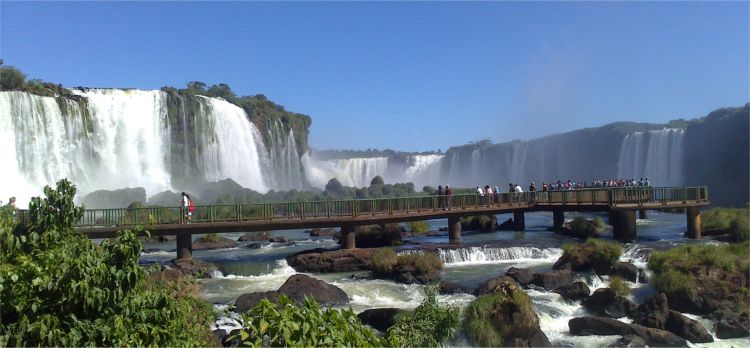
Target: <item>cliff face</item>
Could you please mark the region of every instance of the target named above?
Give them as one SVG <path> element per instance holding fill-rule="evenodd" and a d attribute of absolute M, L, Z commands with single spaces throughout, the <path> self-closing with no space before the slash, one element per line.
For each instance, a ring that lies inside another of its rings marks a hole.
<path fill-rule="evenodd" d="M 692 121 L 687 127 L 684 141 L 685 153 L 684 167 L 685 185 L 709 185 L 709 197 L 713 205 L 722 206 L 741 206 L 750 202 L 750 140 L 750 116 L 749 111 L 750 103 L 743 107 L 719 109 L 711 113 L 706 117 Z"/>

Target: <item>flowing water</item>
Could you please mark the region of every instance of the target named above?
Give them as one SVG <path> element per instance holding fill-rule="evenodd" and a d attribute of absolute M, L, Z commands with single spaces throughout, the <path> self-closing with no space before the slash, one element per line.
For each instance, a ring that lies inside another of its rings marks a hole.
<path fill-rule="evenodd" d="M 519 232 L 500 231 L 489 233 L 463 232 L 461 248 L 447 245 L 447 231 L 405 238 L 413 243 L 398 249 L 399 253 L 420 252 L 424 249 L 435 249 L 445 264 L 442 274 L 442 280 L 458 283 L 467 288 L 474 288 L 487 279 L 502 275 L 511 267 L 529 268 L 537 272 L 549 270 L 562 253 L 561 245 L 574 240 L 546 231 L 552 220 L 552 213 L 539 212 L 526 214 L 527 231 Z M 303 230 L 270 231 L 270 236 L 287 237 L 295 243 L 264 243 L 260 249 L 247 249 L 248 242 L 240 242 L 238 247 L 229 249 L 196 251 L 193 256 L 218 264 L 222 272 L 214 278 L 202 280 L 203 296 L 220 310 L 226 308 L 241 294 L 260 291 L 276 290 L 292 275 L 298 273 L 286 263 L 285 257 L 303 250 L 318 248 L 338 248 L 336 242 L 326 237 L 311 237 Z M 419 305 L 424 298 L 424 287 L 420 285 L 405 285 L 386 280 L 373 279 L 368 271 L 311 275 L 341 288 L 349 297 L 351 307 L 357 312 L 372 308 L 390 307 L 412 309 Z M 579 302 L 565 301 L 557 293 L 528 289 L 528 293 L 540 318 L 540 326 L 555 346 L 604 346 L 617 340 L 620 336 L 571 336 L 568 332 L 568 321 L 575 317 L 588 315 Z M 621 261 L 633 262 L 639 268 L 646 268 L 648 251 L 662 249 L 686 243 L 717 243 L 706 240 L 687 240 L 682 237 L 686 224 L 684 214 L 650 212 L 649 220 L 638 220 L 638 240 L 634 243 L 625 245 Z M 164 251 L 142 254 L 142 261 L 149 262 L 168 260 L 175 257 L 174 242 L 145 245 L 149 248 L 160 248 Z M 440 303 L 463 308 L 476 297 L 469 294 L 438 295 Z M 631 300 L 639 303 L 655 292 L 649 284 L 630 283 L 632 289 Z M 750 346 L 750 339 L 717 340 L 715 343 L 699 345 L 709 347 Z M 593 290 L 609 285 L 608 277 L 580 276 Z M 217 321 L 217 327 L 228 329 L 237 326 L 230 312 Z M 447 226 L 447 221 L 433 219 L 429 222 L 431 232 Z M 455 346 L 465 346 L 469 343 L 460 332 L 449 344 Z M 713 333 L 712 323 L 691 315 L 700 321 Z M 231 233 L 223 235 L 236 240 L 242 233 Z M 507 219 L 511 215 L 498 215 L 499 222 Z M 565 218 L 572 219 L 575 215 L 568 213 Z"/>

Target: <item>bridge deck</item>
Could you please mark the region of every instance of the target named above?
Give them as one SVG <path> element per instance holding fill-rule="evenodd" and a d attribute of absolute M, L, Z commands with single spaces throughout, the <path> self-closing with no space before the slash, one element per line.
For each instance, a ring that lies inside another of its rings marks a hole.
<path fill-rule="evenodd" d="M 107 238 L 115 236 L 117 231 L 141 227 L 149 230 L 154 235 L 171 235 L 261 231 L 390 223 L 467 216 L 536 211 L 592 211 L 670 209 L 697 207 L 709 204 L 707 187 L 697 187 L 590 189 L 565 191 L 513 193 L 503 193 L 486 200 L 475 194 L 464 194 L 448 196 L 427 196 L 329 201 L 197 206 L 190 224 L 185 223 L 184 210 L 179 207 L 159 207 L 124 209 L 100 209 L 86 210 L 77 229 L 91 238 Z M 28 219 L 28 211 L 19 211 L 21 220 Z"/>

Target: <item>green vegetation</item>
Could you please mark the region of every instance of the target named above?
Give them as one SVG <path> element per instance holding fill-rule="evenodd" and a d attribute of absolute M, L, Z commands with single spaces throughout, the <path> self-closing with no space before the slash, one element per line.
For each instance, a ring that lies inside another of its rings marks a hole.
<path fill-rule="evenodd" d="M 380 250 L 371 257 L 371 267 L 374 274 L 379 275 L 390 274 L 396 267 L 413 268 L 417 270 L 418 274 L 427 274 L 433 271 L 442 270 L 443 264 L 437 254 L 429 252 L 421 253 L 411 253 L 398 255 L 390 249 L 386 248 Z"/>
<path fill-rule="evenodd" d="M 494 226 L 493 227 L 493 222 L 497 223 L 494 216 L 486 215 L 477 215 L 473 216 L 468 216 L 460 218 L 462 229 L 466 230 L 475 231 L 492 231 Z"/>
<path fill-rule="evenodd" d="M 605 224 L 602 218 L 597 216 L 590 220 L 580 216 L 573 219 L 569 224 L 570 228 L 576 237 L 581 237 L 586 238 L 597 235 L 597 231 L 605 226 Z"/>
<path fill-rule="evenodd" d="M 747 274 L 750 270 L 750 254 L 748 241 L 740 244 L 732 244 L 716 246 L 712 245 L 686 245 L 662 251 L 655 252 L 650 256 L 649 267 L 654 273 L 651 283 L 657 289 L 664 292 L 668 295 L 676 296 L 696 294 L 697 288 L 707 282 L 718 283 L 727 282 L 727 279 L 712 279 L 718 272 L 710 272 L 711 267 L 729 273 L 742 273 Z M 731 288 L 727 283 L 726 289 Z"/>
<path fill-rule="evenodd" d="M 187 283 L 166 284 L 147 277 L 146 272 L 138 263 L 142 247 L 134 232 L 126 231 L 119 234 L 115 243 L 105 240 L 99 247 L 74 230 L 74 223 L 83 215 L 83 208 L 74 206 L 73 199 L 77 189 L 66 180 L 60 180 L 55 189 L 44 187 L 45 198 L 33 197 L 30 206 L 30 222 L 26 225 L 13 224 L 7 207 L 0 212 L 0 279 L 0 346 L 206 346 L 210 337 L 209 326 L 213 319 L 213 313 L 209 305 L 195 297 L 195 293 Z"/>
<path fill-rule="evenodd" d="M 21 91 L 43 96 L 53 97 L 58 96 L 72 96 L 71 92 L 60 85 L 36 79 L 27 80 L 27 76 L 20 70 L 13 66 L 7 65 L 3 65 L 4 61 L 0 58 L 0 91 Z M 67 108 L 61 107 L 64 112 Z"/>
<path fill-rule="evenodd" d="M 616 242 L 590 238 L 584 243 L 569 243 L 562 246 L 564 252 L 563 257 L 569 260 L 583 259 L 587 257 L 591 264 L 604 269 L 610 269 L 622 254 L 622 248 L 620 244 Z"/>
<path fill-rule="evenodd" d="M 215 243 L 219 241 L 219 235 L 216 233 L 211 233 L 203 236 L 202 239 L 203 241 L 211 243 Z"/>
<path fill-rule="evenodd" d="M 481 296 L 470 303 L 464 311 L 464 329 L 472 345 L 482 347 L 497 347 L 504 346 L 504 340 L 510 337 L 528 335 L 531 328 L 537 327 L 538 321 L 529 297 L 521 288 L 514 288 L 510 294 L 498 292 Z"/>
<path fill-rule="evenodd" d="M 429 286 L 425 288 L 426 298 L 421 305 L 416 308 L 413 312 L 406 312 L 397 316 L 395 325 L 388 330 L 388 336 L 399 341 L 401 347 L 437 347 L 442 346 L 445 341 L 453 337 L 454 332 L 460 325 L 460 314 L 458 308 L 452 307 L 443 307 L 439 306 L 436 299 L 437 289 L 433 286 Z"/>
<path fill-rule="evenodd" d="M 429 229 L 429 224 L 427 221 L 421 220 L 419 221 L 411 221 L 407 223 L 409 227 L 410 232 L 415 233 L 426 233 Z"/>
<path fill-rule="evenodd" d="M 710 209 L 701 213 L 701 227 L 703 230 L 714 229 L 726 230 L 733 238 L 737 242 L 747 241 L 750 237 L 750 203 L 742 208 L 716 208 Z"/>
<path fill-rule="evenodd" d="M 625 297 L 629 295 L 631 290 L 628 284 L 620 277 L 616 276 L 612 276 L 610 279 L 610 283 L 609 288 L 613 290 L 616 295 L 620 297 Z"/>
<path fill-rule="evenodd" d="M 241 323 L 242 328 L 231 332 L 228 339 L 240 341 L 239 346 L 264 347 L 352 346 L 357 347 L 390 347 L 439 346 L 452 336 L 455 328 L 459 326 L 459 316 L 458 309 L 449 307 L 445 308 L 438 305 L 436 299 L 436 290 L 428 287 L 426 300 L 413 311 L 397 316 L 395 325 L 383 336 L 379 336 L 371 329 L 362 325 L 359 319 L 350 308 L 341 310 L 330 308 L 324 309 L 312 299 L 307 298 L 299 305 L 284 295 L 280 297 L 278 305 L 264 299 L 242 316 Z"/>

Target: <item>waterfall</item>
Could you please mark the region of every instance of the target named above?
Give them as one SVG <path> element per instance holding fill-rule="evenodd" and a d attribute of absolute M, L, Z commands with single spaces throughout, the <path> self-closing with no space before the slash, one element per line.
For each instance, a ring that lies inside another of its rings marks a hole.
<path fill-rule="evenodd" d="M 489 247 L 470 247 L 472 248 L 442 249 L 437 250 L 439 258 L 447 265 L 465 265 L 489 263 L 534 261 L 541 262 L 554 262 L 562 256 L 562 249 L 554 248 L 518 247 L 499 248 Z"/>
<path fill-rule="evenodd" d="M 175 173 L 196 182 L 209 181 L 231 178 L 243 186 L 264 192 L 270 188 L 263 175 L 268 165 L 268 156 L 259 131 L 240 107 L 218 98 L 198 97 L 189 113 L 184 100 L 171 100 L 178 113 L 169 114 L 169 94 L 156 90 L 87 89 L 82 91 L 74 89 L 75 98 L 45 97 L 23 92 L 0 92 L 0 159 L 4 165 L 0 178 L 4 184 L 0 187 L 0 200 L 17 195 L 20 206 L 24 206 L 32 196 L 41 194 L 43 185 L 53 185 L 58 179 L 67 178 L 77 185 L 79 192 L 83 194 L 102 189 L 113 190 L 128 187 L 144 187 L 148 195 L 168 190 L 175 190 Z"/>
<path fill-rule="evenodd" d="M 413 155 L 408 157 L 408 167 L 402 171 L 403 177 L 392 181 L 397 182 L 413 182 L 416 190 L 420 190 L 425 185 L 435 186 L 441 184 L 441 178 L 440 174 L 441 166 L 441 162 L 444 156 L 437 154 L 430 154 L 426 155 Z"/>
<path fill-rule="evenodd" d="M 268 150 L 272 170 L 269 176 L 274 183 L 275 188 L 284 190 L 291 189 L 302 189 L 303 180 L 300 165 L 300 159 L 297 149 L 297 144 L 295 139 L 293 130 L 290 130 L 285 137 L 283 126 L 277 119 L 268 128 L 268 138 L 271 144 Z"/>
<path fill-rule="evenodd" d="M 314 158 L 308 154 L 305 154 L 302 159 L 304 165 L 306 178 L 311 185 L 323 189 L 330 179 L 336 178 L 342 185 L 352 187 L 364 187 L 369 186 L 372 179 L 376 176 L 384 176 L 388 167 L 388 157 L 354 158 L 319 160 Z"/>
<path fill-rule="evenodd" d="M 637 180 L 642 177 L 647 177 L 653 186 L 677 186 L 683 183 L 682 167 L 683 157 L 683 145 L 684 129 L 670 129 L 666 128 L 661 130 L 654 130 L 646 132 L 636 132 L 626 135 L 622 142 L 620 150 L 617 175 L 621 178 L 633 178 Z"/>

